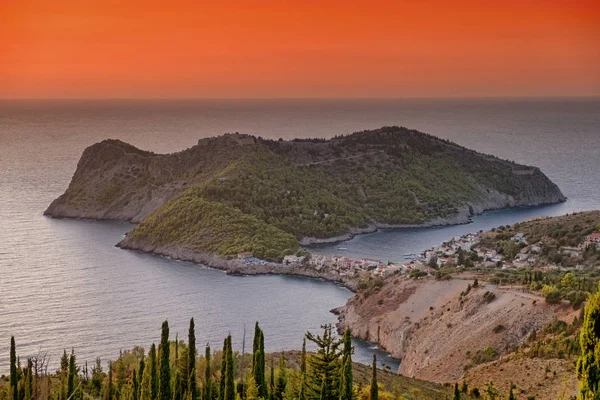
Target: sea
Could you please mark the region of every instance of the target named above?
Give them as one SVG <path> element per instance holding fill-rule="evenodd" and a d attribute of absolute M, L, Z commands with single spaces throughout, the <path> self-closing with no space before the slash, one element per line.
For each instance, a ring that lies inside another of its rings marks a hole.
<path fill-rule="evenodd" d="M 213 349 L 219 349 L 224 336 L 231 332 L 235 350 L 242 352 L 244 337 L 247 350 L 255 321 L 259 321 L 265 333 L 267 351 L 300 349 L 305 331 L 318 332 L 322 325 L 337 321 L 330 310 L 343 305 L 353 294 L 336 284 L 317 280 L 280 276 L 233 277 L 213 269 L 113 247 L 133 225 L 128 223 L 52 219 L 42 215 L 47 206 L 67 188 L 83 149 L 106 138 L 118 138 L 146 150 L 162 153 L 176 152 L 197 144 L 198 139 L 228 132 L 241 132 L 272 139 L 323 138 L 391 125 L 405 126 L 445 138 L 467 147 L 525 164 L 537 166 L 562 189 L 569 201 L 556 205 L 489 212 L 474 218 L 472 224 L 422 229 L 387 230 L 358 236 L 347 242 L 314 247 L 313 253 L 329 255 L 337 253 L 353 257 L 366 256 L 386 261 L 401 261 L 406 253 L 415 253 L 457 235 L 512 223 L 532 216 L 557 215 L 600 208 L 600 98 L 518 99 L 394 99 L 94 100 L 0 100 L 0 374 L 8 372 L 10 336 L 14 335 L 21 360 L 44 352 L 55 367 L 64 349 L 74 349 L 80 363 L 100 357 L 105 362 L 118 357 L 119 351 L 159 342 L 161 321 L 168 319 L 172 338 L 186 339 L 189 318 L 194 317 L 199 348 L 209 342 Z M 355 340 L 355 360 L 368 363 L 375 351 L 383 364 L 395 370 L 399 363 L 374 345 Z"/>

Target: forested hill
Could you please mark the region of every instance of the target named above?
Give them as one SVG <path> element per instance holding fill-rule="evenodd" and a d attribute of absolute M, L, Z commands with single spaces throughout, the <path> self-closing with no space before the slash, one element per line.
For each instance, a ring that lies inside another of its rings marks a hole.
<path fill-rule="evenodd" d="M 72 217 L 128 220 L 141 223 L 127 240 L 166 246 L 175 246 L 186 250 L 228 255 L 247 250 L 268 258 L 278 258 L 282 252 L 297 249 L 300 239 L 328 239 L 378 227 L 441 224 L 466 222 L 471 215 L 489 209 L 560 202 L 565 200 L 559 188 L 537 168 L 525 166 L 479 153 L 427 134 L 399 127 L 385 127 L 377 130 L 359 132 L 326 140 L 322 139 L 283 141 L 268 140 L 247 135 L 231 134 L 200 140 L 197 145 L 178 153 L 161 155 L 145 152 L 117 140 L 107 140 L 86 148 L 68 190 L 50 205 L 45 214 L 57 217 Z"/>

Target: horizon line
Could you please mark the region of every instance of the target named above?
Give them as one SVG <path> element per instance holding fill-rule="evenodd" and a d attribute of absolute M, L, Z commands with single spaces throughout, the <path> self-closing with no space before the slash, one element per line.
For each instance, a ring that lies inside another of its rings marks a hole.
<path fill-rule="evenodd" d="M 551 95 L 547 96 L 541 95 L 490 96 L 414 96 L 394 97 L 390 96 L 374 97 L 367 96 L 345 97 L 290 97 L 286 96 L 282 97 L 174 97 L 0 97 L 0 101 L 188 101 L 211 100 L 459 100 L 463 99 L 468 100 L 478 100 L 527 99 L 595 99 L 600 98 L 600 93 L 592 95 Z"/>

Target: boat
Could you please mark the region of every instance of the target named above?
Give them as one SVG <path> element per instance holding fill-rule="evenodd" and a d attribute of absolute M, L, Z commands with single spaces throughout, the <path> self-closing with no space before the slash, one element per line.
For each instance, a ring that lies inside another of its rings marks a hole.
<path fill-rule="evenodd" d="M 345 247 L 338 247 L 337 250 L 342 251 L 344 251 L 349 250 Z"/>

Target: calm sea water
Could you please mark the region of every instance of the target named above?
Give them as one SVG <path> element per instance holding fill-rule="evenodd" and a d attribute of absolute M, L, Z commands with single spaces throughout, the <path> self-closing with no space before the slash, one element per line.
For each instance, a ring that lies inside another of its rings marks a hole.
<path fill-rule="evenodd" d="M 113 246 L 131 226 L 126 223 L 58 220 L 42 217 L 42 212 L 67 186 L 85 147 L 107 138 L 118 138 L 154 152 L 174 152 L 196 144 L 198 138 L 236 131 L 270 138 L 323 137 L 386 125 L 403 125 L 447 138 L 467 147 L 539 167 L 560 186 L 569 201 L 562 205 L 488 213 L 465 226 L 387 231 L 360 236 L 342 245 L 321 246 L 314 251 L 329 254 L 345 246 L 345 254 L 396 260 L 455 235 L 517 221 L 532 215 L 556 215 L 579 210 L 600 209 L 600 99 L 556 99 L 552 100 L 230 100 L 128 102 L 124 101 L 0 102 L 0 374 L 7 371 L 9 336 L 15 335 L 22 358 L 46 350 L 56 363 L 64 348 L 75 348 L 80 360 L 115 357 L 119 350 L 158 341 L 161 321 L 168 317 L 172 333 L 185 337 L 189 317 L 195 317 L 199 343 L 210 342 L 215 349 L 221 345 L 223 336 L 231 332 L 239 350 L 244 324 L 249 328 L 248 339 L 255 319 L 262 322 L 268 350 L 299 349 L 304 332 L 336 320 L 329 310 L 345 303 L 352 293 L 335 285 L 319 281 L 284 277 L 233 277 L 200 266 L 118 249 Z M 369 362 L 372 348 L 357 341 L 357 360 Z"/>

